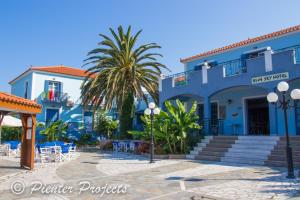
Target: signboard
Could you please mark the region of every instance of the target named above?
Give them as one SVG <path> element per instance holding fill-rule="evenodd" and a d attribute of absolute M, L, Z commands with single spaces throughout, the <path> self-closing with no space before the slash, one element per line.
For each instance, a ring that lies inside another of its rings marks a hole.
<path fill-rule="evenodd" d="M 267 82 L 282 80 L 290 78 L 289 77 L 289 73 L 287 72 L 283 72 L 285 73 L 281 73 L 269 75 L 257 77 L 253 77 L 251 81 L 252 81 L 252 84 L 257 84 Z"/>

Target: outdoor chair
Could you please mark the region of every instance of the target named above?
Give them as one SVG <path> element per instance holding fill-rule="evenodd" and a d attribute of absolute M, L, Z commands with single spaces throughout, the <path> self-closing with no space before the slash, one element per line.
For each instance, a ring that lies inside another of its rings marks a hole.
<path fill-rule="evenodd" d="M 21 143 L 18 141 L 6 141 L 8 142 L 3 143 L 7 145 L 7 150 L 6 154 L 9 156 L 15 155 L 13 156 L 19 156 L 20 154 Z"/>
<path fill-rule="evenodd" d="M 51 148 L 44 147 L 40 147 L 39 150 L 39 152 L 41 163 L 50 162 L 52 158 L 51 153 L 52 155 L 52 151 Z"/>
<path fill-rule="evenodd" d="M 114 141 L 113 143 L 112 141 L 113 147 L 113 151 L 116 152 L 120 151 L 120 146 L 119 142 Z"/>

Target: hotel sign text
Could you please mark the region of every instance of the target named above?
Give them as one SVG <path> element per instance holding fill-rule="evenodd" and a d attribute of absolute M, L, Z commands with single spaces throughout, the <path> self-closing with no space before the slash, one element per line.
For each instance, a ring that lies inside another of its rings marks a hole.
<path fill-rule="evenodd" d="M 267 82 L 275 81 L 279 80 L 288 79 L 289 77 L 289 73 L 287 72 L 283 72 L 285 73 L 281 73 L 269 75 L 257 77 L 252 78 L 252 84 L 257 84 Z"/>

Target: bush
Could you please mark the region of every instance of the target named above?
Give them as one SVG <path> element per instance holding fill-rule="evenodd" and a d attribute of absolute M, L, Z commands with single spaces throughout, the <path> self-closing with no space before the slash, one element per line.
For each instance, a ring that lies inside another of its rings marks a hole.
<path fill-rule="evenodd" d="M 2 127 L 1 135 L 1 139 L 2 141 L 19 140 L 20 142 L 21 138 L 21 133 L 22 129 L 18 127 Z"/>

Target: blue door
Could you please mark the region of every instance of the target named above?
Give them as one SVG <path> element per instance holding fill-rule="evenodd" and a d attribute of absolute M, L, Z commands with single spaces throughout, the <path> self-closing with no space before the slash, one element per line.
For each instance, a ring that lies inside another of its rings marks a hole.
<path fill-rule="evenodd" d="M 46 123 L 49 123 L 57 121 L 59 118 L 59 109 L 47 109 L 46 112 Z"/>

